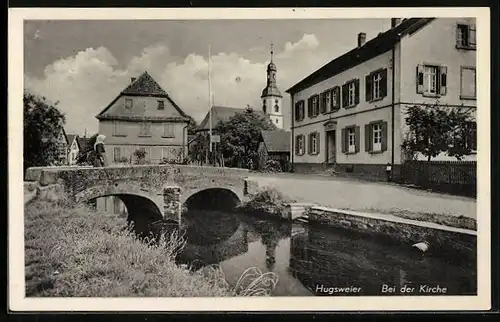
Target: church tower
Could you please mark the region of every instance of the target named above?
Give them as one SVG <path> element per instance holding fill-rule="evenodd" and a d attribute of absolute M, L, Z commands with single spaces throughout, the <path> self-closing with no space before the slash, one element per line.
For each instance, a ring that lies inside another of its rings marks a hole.
<path fill-rule="evenodd" d="M 271 44 L 271 58 L 270 62 L 267 67 L 267 86 L 263 90 L 261 95 L 263 112 L 268 115 L 273 124 L 279 129 L 283 129 L 282 97 L 281 93 L 278 88 L 276 82 L 276 76 L 277 70 L 276 66 L 273 61 L 273 47 Z"/>

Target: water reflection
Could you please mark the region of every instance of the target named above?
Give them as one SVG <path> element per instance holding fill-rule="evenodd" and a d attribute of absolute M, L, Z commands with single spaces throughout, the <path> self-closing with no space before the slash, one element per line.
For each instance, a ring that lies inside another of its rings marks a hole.
<path fill-rule="evenodd" d="M 224 272 L 229 283 L 234 285 L 244 270 L 250 267 L 257 267 L 264 272 L 272 271 L 279 275 L 279 281 L 273 294 L 280 296 L 301 295 L 328 295 L 335 296 L 358 295 L 381 295 L 383 285 L 394 287 L 398 291 L 383 295 L 400 295 L 401 287 L 413 287 L 418 289 L 420 285 L 447 287 L 447 295 L 466 294 L 476 294 L 476 270 L 475 263 L 460 263 L 443 258 L 429 257 L 414 253 L 410 245 L 396 245 L 388 242 L 329 228 L 264 220 L 252 216 L 218 211 L 197 210 L 188 212 L 183 221 L 186 226 L 187 245 L 178 262 L 190 264 L 195 270 L 210 264 L 219 264 Z M 331 288 L 359 288 L 358 292 L 324 293 Z M 420 293 L 416 295 L 437 295 L 429 293 Z"/>
<path fill-rule="evenodd" d="M 475 263 L 461 264 L 453 259 L 422 256 L 414 251 L 409 245 L 396 245 L 372 238 L 361 236 L 341 230 L 335 230 L 310 225 L 305 233 L 292 237 L 290 267 L 293 276 L 300 280 L 307 288 L 318 295 L 437 295 L 441 294 L 454 295 L 469 295 L 476 294 L 476 272 Z M 343 288 L 336 294 L 325 293 L 326 288 Z M 345 293 L 346 288 L 359 288 L 357 292 Z M 433 289 L 439 293 L 430 292 L 428 286 Z M 402 288 L 407 291 L 402 293 Z"/>

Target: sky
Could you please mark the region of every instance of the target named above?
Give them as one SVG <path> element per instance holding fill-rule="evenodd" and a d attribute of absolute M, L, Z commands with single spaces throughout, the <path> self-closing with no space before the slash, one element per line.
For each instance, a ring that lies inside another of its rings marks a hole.
<path fill-rule="evenodd" d="M 284 20 L 132 20 L 112 21 L 80 20 L 24 21 L 24 88 L 58 103 L 57 107 L 66 115 L 66 132 L 80 134 L 98 132 L 98 123 L 95 116 L 127 86 L 131 78 L 148 71 L 181 108 L 199 122 L 208 111 L 208 48 L 210 44 L 212 90 L 215 104 L 243 108 L 249 105 L 256 109 L 261 109 L 260 94 L 266 83 L 266 67 L 270 59 L 270 45 L 274 44 L 274 61 L 278 68 L 277 83 L 283 95 L 283 105 L 285 109 L 285 127 L 289 125 L 290 98 L 286 90 L 331 60 L 354 48 L 357 44 L 357 34 L 365 31 L 368 40 L 390 28 L 390 19 L 346 19 Z"/>

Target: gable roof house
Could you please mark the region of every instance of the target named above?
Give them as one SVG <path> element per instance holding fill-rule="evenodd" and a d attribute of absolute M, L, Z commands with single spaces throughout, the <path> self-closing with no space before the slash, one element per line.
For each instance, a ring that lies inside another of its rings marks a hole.
<path fill-rule="evenodd" d="M 146 71 L 137 78 L 131 78 L 130 84 L 95 117 L 99 120 L 99 133 L 106 135 L 106 152 L 109 163 L 132 162 L 138 161 L 133 152 L 141 150 L 145 153 L 145 161 L 155 163 L 165 160 L 182 160 L 187 154 L 187 145 L 188 141 L 187 128 L 189 118 L 170 96 Z"/>
<path fill-rule="evenodd" d="M 338 172 L 346 171 L 376 179 L 386 179 L 386 171 L 388 163 L 394 179 L 398 177 L 400 167 L 406 159 L 401 146 L 408 129 L 405 120 L 407 107 L 413 105 L 429 106 L 437 104 L 444 107 L 459 106 L 472 110 L 475 118 L 476 102 L 476 43 L 475 18 L 414 18 L 406 19 L 392 18 L 390 29 L 367 41 L 365 32 L 358 33 L 357 44 L 353 49 L 329 62 L 309 75 L 286 91 L 291 97 L 292 120 L 291 161 L 296 172 L 321 172 L 333 165 Z M 455 159 L 445 155 L 440 155 L 435 160 Z M 475 150 L 475 137 L 467 140 Z"/>
<path fill-rule="evenodd" d="M 68 158 L 68 150 L 69 144 L 68 137 L 64 129 L 65 128 L 61 128 L 61 131 L 57 140 L 57 148 L 55 160 L 58 164 L 66 165 L 68 161 L 67 156 Z"/>
<path fill-rule="evenodd" d="M 282 170 L 287 170 L 287 165 L 289 161 L 290 157 L 290 147 L 291 135 L 290 131 L 286 131 L 279 129 L 280 130 L 266 131 L 261 131 L 259 145 L 258 149 L 260 157 L 259 160 L 259 167 L 262 168 L 268 160 L 274 160 L 279 162 Z"/>

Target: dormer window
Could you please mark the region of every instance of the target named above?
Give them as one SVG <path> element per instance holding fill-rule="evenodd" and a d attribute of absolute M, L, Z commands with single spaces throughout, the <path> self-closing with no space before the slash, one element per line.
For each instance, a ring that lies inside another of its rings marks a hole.
<path fill-rule="evenodd" d="M 158 110 L 164 110 L 164 101 L 162 100 L 158 100 L 157 105 Z"/>
<path fill-rule="evenodd" d="M 131 109 L 132 107 L 132 99 L 125 99 L 125 108 L 127 109 Z"/>

